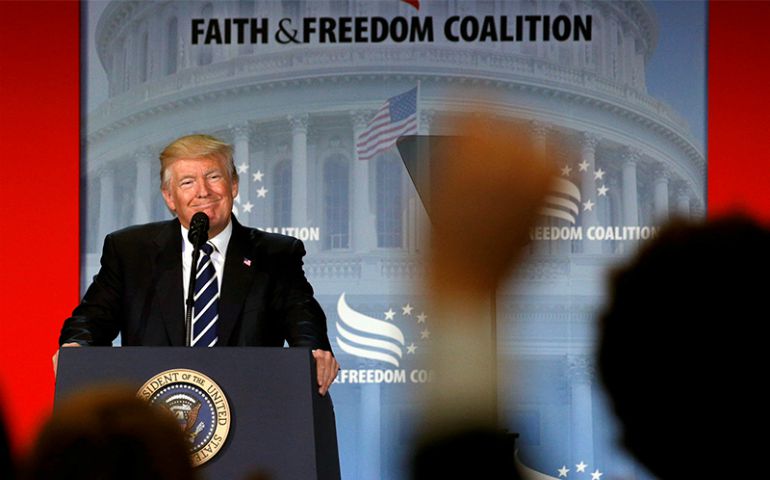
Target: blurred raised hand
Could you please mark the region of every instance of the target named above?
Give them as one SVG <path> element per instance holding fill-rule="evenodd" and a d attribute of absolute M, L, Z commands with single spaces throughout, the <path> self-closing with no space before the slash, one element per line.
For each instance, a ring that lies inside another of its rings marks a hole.
<path fill-rule="evenodd" d="M 556 175 L 554 166 L 537 147 L 527 128 L 487 115 L 476 114 L 461 119 L 454 128 L 464 137 L 441 153 L 441 165 L 432 181 L 431 190 L 432 224 L 429 288 L 436 295 L 459 293 L 473 294 L 490 292 L 516 261 L 527 241 L 529 231 Z"/>

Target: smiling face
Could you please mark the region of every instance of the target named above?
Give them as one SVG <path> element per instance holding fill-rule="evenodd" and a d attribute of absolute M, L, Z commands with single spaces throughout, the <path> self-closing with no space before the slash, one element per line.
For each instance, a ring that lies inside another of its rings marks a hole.
<path fill-rule="evenodd" d="M 230 218 L 234 199 L 238 193 L 238 181 L 231 178 L 221 159 L 217 157 L 211 158 L 181 158 L 173 161 L 167 168 L 165 173 L 166 179 L 163 184 L 162 193 L 168 208 L 177 215 L 184 228 L 189 228 L 190 222 L 193 215 L 198 212 L 203 212 L 207 214 L 210 221 L 209 238 L 214 237 L 226 227 Z"/>

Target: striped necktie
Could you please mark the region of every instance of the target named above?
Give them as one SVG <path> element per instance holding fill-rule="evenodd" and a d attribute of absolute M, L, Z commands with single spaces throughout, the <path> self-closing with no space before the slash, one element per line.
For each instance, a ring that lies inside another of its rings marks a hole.
<path fill-rule="evenodd" d="M 194 298 L 192 338 L 191 345 L 195 347 L 211 347 L 217 343 L 217 328 L 219 291 L 216 273 L 211 257 L 214 248 L 211 243 L 206 243 L 201 248 L 201 254 L 199 259 L 194 291 Z"/>

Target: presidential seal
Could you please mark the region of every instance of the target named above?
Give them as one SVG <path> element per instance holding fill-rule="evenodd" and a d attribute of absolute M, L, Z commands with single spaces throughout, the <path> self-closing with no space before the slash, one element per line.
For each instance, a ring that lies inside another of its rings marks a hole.
<path fill-rule="evenodd" d="M 184 369 L 175 369 L 161 372 L 146 382 L 137 393 L 138 397 L 147 401 L 152 405 L 157 405 L 167 409 L 176 417 L 182 430 L 189 441 L 192 462 L 194 466 L 198 466 L 210 460 L 219 452 L 226 440 L 229 431 L 231 419 L 229 405 L 222 389 L 212 380 L 200 372 Z"/>

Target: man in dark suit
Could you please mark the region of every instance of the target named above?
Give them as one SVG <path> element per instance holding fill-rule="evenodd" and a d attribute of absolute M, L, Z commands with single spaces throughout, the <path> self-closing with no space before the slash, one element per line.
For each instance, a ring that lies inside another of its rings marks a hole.
<path fill-rule="evenodd" d="M 193 311 L 193 346 L 282 346 L 285 340 L 292 346 L 310 346 L 317 364 L 319 392 L 324 395 L 339 370 L 327 337 L 325 316 L 302 269 L 303 245 L 296 239 L 241 226 L 231 213 L 234 199 L 238 193 L 238 175 L 233 163 L 231 146 L 209 135 L 190 135 L 173 141 L 161 154 L 161 189 L 168 208 L 178 217 L 174 220 L 131 227 L 108 235 L 105 240 L 100 270 L 79 305 L 64 323 L 59 341 L 61 346 L 108 345 L 121 333 L 122 345 L 185 345 L 185 302 L 192 259 L 192 246 L 187 237 L 192 217 L 197 211 L 206 213 L 210 223 L 206 253 L 199 264 L 200 276 L 210 272 L 210 280 L 199 289 L 195 286 L 196 305 Z"/>

